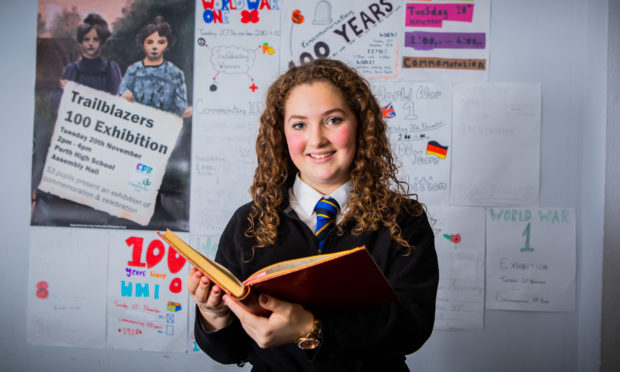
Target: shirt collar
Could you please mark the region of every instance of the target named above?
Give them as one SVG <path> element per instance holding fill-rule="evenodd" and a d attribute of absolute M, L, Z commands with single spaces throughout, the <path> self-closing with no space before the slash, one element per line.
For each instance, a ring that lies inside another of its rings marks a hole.
<path fill-rule="evenodd" d="M 314 189 L 303 181 L 297 173 L 293 187 L 294 194 L 301 208 L 306 212 L 308 216 L 312 215 L 317 202 L 323 197 L 333 197 L 339 204 L 342 213 L 345 209 L 351 192 L 353 188 L 352 179 L 343 184 L 330 195 L 324 195 Z"/>

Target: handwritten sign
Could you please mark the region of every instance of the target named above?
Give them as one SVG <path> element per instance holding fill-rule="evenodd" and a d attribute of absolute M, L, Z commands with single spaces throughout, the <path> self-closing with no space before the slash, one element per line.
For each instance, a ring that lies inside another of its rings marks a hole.
<path fill-rule="evenodd" d="M 487 284 L 486 307 L 492 309 L 534 311 L 573 311 L 575 304 L 576 259 L 576 221 L 575 210 L 571 208 L 494 208 L 487 209 L 486 223 L 487 235 Z"/>
<path fill-rule="evenodd" d="M 278 1 L 212 1 L 198 1 L 198 7 L 195 30 L 195 80 L 203 83 L 197 84 L 194 112 L 198 121 L 208 121 L 215 117 L 227 118 L 238 117 L 246 121 L 257 119 L 263 109 L 265 92 L 278 73 L 278 60 L 280 53 L 280 9 Z"/>
<path fill-rule="evenodd" d="M 486 33 L 459 33 L 437 32 L 430 32 L 414 31 L 405 33 L 405 46 L 413 48 L 417 50 L 429 50 L 441 48 L 446 49 L 484 49 L 486 46 Z"/>
<path fill-rule="evenodd" d="M 388 123 L 389 138 L 393 153 L 401 165 L 399 169 L 399 177 L 410 185 L 410 191 L 417 194 L 420 201 L 431 206 L 448 204 L 449 196 L 451 152 L 451 86 L 446 83 L 413 83 L 381 82 L 377 81 L 372 84 L 373 93 L 377 98 L 382 108 L 384 119 Z"/>
<path fill-rule="evenodd" d="M 174 147 L 182 126 L 182 119 L 176 115 L 139 104 L 126 101 L 122 98 L 68 81 L 64 90 L 39 189 L 78 203 L 83 204 L 119 217 L 125 218 L 144 226 L 148 225 L 154 211 L 156 198 L 166 167 L 167 162 Z"/>
<path fill-rule="evenodd" d="M 403 79 L 422 81 L 484 81 L 488 79 L 489 58 L 488 37 L 490 29 L 490 0 L 476 0 L 448 3 L 441 1 L 428 0 L 428 1 L 407 3 L 405 7 L 403 49 L 401 61 L 401 75 Z"/>
<path fill-rule="evenodd" d="M 108 301 L 107 342 L 108 346 L 114 348 L 157 351 L 185 351 L 187 346 L 187 314 L 188 298 L 183 281 L 187 277 L 188 267 L 186 260 L 153 233 L 123 232 L 111 232 L 110 261 L 108 276 Z"/>
<path fill-rule="evenodd" d="M 32 344 L 79 347 L 104 348 L 106 336 L 105 328 L 106 320 L 106 281 L 101 279 L 106 277 L 108 257 L 108 232 L 104 230 L 88 230 L 84 229 L 32 227 L 30 231 L 30 247 L 27 296 L 28 300 L 26 333 L 28 342 Z"/>
<path fill-rule="evenodd" d="M 431 208 L 431 222 L 435 235 L 435 244 L 438 257 L 440 272 L 440 278 L 437 295 L 435 329 L 444 330 L 479 330 L 483 329 L 484 309 L 484 279 L 485 243 L 484 208 L 463 208 L 447 207 L 445 208 Z"/>
<path fill-rule="evenodd" d="M 214 119 L 208 124 L 194 131 L 194 138 L 199 139 L 203 145 L 194 150 L 192 166 L 192 203 L 196 206 L 190 209 L 190 228 L 193 234 L 219 236 L 235 210 L 240 206 L 250 201 L 250 197 L 248 192 L 256 166 L 255 144 L 257 132 L 257 125 L 245 121 L 232 118 L 228 120 Z"/>
<path fill-rule="evenodd" d="M 540 84 L 524 84 L 490 83 L 488 84 L 458 84 L 453 86 L 453 150 L 450 200 L 452 205 L 471 206 L 528 206 L 538 203 L 540 174 L 540 141 L 542 92 Z"/>
<path fill-rule="evenodd" d="M 472 22 L 474 11 L 474 4 L 459 3 L 447 4 L 409 3 L 406 5 L 405 20 L 406 27 L 442 27 L 444 21 L 461 22 Z"/>
<path fill-rule="evenodd" d="M 284 2 L 282 9 L 282 51 L 279 68 L 284 71 L 290 66 L 302 64 L 320 58 L 338 59 L 347 63 L 368 79 L 384 79 L 398 76 L 397 59 L 399 52 L 401 34 L 399 25 L 404 7 L 399 1 L 387 0 L 369 0 L 350 2 L 312 2 L 296 0 Z"/>

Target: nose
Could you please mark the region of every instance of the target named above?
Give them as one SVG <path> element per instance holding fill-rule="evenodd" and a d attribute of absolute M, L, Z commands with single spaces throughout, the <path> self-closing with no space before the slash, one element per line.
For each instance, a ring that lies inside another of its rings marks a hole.
<path fill-rule="evenodd" d="M 320 123 L 313 123 L 310 127 L 308 133 L 308 143 L 314 147 L 319 147 L 326 144 L 328 141 L 325 132 L 326 128 Z"/>

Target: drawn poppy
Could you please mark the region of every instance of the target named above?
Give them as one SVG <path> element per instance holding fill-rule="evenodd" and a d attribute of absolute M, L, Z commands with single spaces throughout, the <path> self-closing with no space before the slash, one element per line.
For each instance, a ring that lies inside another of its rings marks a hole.
<path fill-rule="evenodd" d="M 301 12 L 301 11 L 297 9 L 292 12 L 292 21 L 297 24 L 302 24 L 304 21 L 304 17 Z"/>
<path fill-rule="evenodd" d="M 259 17 L 258 10 L 255 9 L 250 11 L 244 9 L 241 13 L 242 19 L 241 17 L 241 22 L 245 24 L 250 23 L 258 23 L 259 21 Z"/>
<path fill-rule="evenodd" d="M 41 281 L 36 284 L 37 289 L 35 294 L 38 298 L 42 299 L 46 299 L 49 295 L 48 288 L 48 283 L 45 281 Z"/>
<path fill-rule="evenodd" d="M 459 244 L 461 242 L 461 238 L 460 234 L 454 234 L 450 236 L 450 241 L 454 243 L 455 244 Z"/>

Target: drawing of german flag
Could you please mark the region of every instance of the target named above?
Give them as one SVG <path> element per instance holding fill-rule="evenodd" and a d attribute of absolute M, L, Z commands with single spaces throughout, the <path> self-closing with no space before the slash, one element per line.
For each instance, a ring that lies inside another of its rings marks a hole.
<path fill-rule="evenodd" d="M 445 146 L 440 145 L 437 141 L 429 141 L 427 145 L 426 154 L 429 155 L 434 155 L 442 159 L 445 159 L 448 151 L 448 146 L 443 147 Z"/>

